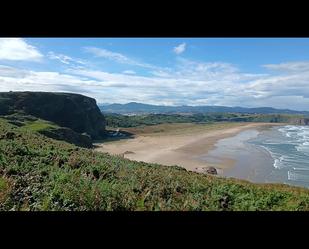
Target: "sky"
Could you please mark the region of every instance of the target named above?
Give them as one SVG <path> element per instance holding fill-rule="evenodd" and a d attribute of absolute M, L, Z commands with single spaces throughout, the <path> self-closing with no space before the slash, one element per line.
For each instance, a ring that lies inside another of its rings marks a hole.
<path fill-rule="evenodd" d="M 309 38 L 180 38 L 0 38 L 0 91 L 46 91 L 79 93 L 96 99 L 98 104 L 136 102 L 159 105 L 210 105 L 256 107 L 269 107 L 299 110 L 309 110 Z"/>

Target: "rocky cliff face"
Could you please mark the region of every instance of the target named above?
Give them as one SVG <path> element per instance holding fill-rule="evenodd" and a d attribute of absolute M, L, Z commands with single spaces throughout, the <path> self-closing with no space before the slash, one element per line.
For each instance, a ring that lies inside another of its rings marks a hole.
<path fill-rule="evenodd" d="M 88 148 L 92 148 L 92 142 L 89 136 L 83 135 L 79 133 L 73 131 L 72 129 L 61 127 L 61 128 L 50 130 L 45 130 L 38 132 L 48 137 L 52 138 L 56 140 L 60 140 L 77 145 L 78 146 Z"/>
<path fill-rule="evenodd" d="M 309 118 L 291 118 L 290 121 L 291 124 L 302 125 L 309 125 Z"/>
<path fill-rule="evenodd" d="M 18 112 L 35 116 L 55 123 L 61 126 L 70 128 L 74 131 L 80 133 L 86 133 L 91 136 L 92 139 L 101 139 L 105 134 L 105 120 L 96 103 L 95 99 L 84 96 L 79 94 L 63 93 L 39 92 L 6 92 L 4 93 L 0 93 L 0 115 L 6 115 Z"/>

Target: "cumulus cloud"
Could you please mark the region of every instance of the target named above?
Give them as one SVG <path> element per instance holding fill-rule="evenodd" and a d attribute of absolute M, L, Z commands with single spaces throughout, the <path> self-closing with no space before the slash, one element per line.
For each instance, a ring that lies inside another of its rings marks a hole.
<path fill-rule="evenodd" d="M 270 106 L 278 108 L 287 108 L 301 110 L 306 110 L 309 105 L 309 71 L 296 67 L 297 63 L 292 63 L 272 64 L 268 69 L 280 68 L 280 70 L 269 74 L 255 74 L 243 72 L 233 64 L 222 62 L 202 62 L 178 58 L 174 68 L 157 68 L 148 76 L 142 76 L 131 70 L 126 70 L 121 73 L 112 73 L 87 67 L 82 68 L 70 67 L 64 73 L 54 72 L 26 70 L 7 66 L 0 64 L 0 85 L 1 91 L 26 91 L 65 91 L 79 93 L 96 98 L 99 103 L 125 103 L 133 101 L 154 104 L 181 105 L 218 105 L 254 107 L 259 106 Z M 71 62 L 70 58 L 60 57 L 67 62 Z M 290 65 L 287 69 L 286 64 Z"/>
<path fill-rule="evenodd" d="M 29 73 L 25 70 L 20 69 L 8 66 L 2 65 L 0 65 L 0 76 L 5 77 L 12 77 L 19 78 L 23 77 Z"/>
<path fill-rule="evenodd" d="M 273 75 L 267 74 L 250 74 L 241 72 L 237 67 L 228 63 L 219 62 L 207 63 L 185 60 L 180 60 L 178 65 L 174 71 L 158 71 L 153 72 L 153 76 L 144 77 L 136 75 L 114 74 L 100 71 L 84 70 L 75 71 L 76 74 L 88 77 L 104 82 L 104 85 L 110 88 L 116 88 L 121 86 L 117 91 L 120 97 L 118 102 L 123 103 L 133 101 L 129 96 L 137 98 L 144 96 L 138 102 L 154 103 L 158 104 L 163 103 L 170 103 L 178 105 L 186 104 L 193 105 L 199 105 L 203 104 L 212 105 L 245 106 L 271 106 L 279 108 L 286 108 L 285 100 L 287 101 L 295 99 L 304 101 L 290 102 L 290 108 L 301 110 L 306 110 L 307 99 L 309 102 L 309 73 L 305 72 Z"/>
<path fill-rule="evenodd" d="M 183 53 L 186 49 L 186 43 L 181 43 L 181 44 L 173 48 L 175 49 L 173 49 L 174 53 L 176 53 L 178 55 Z"/>
<path fill-rule="evenodd" d="M 101 83 L 97 81 L 88 79 L 83 77 L 79 77 L 72 75 L 55 72 L 47 72 L 27 71 L 23 70 L 24 74 L 23 75 L 9 74 L 3 74 L 3 71 L 0 70 L 0 87 L 1 91 L 41 91 L 64 92 L 70 92 L 82 94 L 95 98 L 99 100 L 102 98 L 102 89 L 103 87 Z M 19 69 L 15 69 L 17 73 Z"/>
<path fill-rule="evenodd" d="M 43 56 L 38 50 L 38 49 L 31 45 L 27 43 L 24 39 L 20 38 L 0 38 L 0 60 L 4 60 L 23 61 L 38 61 L 43 58 Z"/>

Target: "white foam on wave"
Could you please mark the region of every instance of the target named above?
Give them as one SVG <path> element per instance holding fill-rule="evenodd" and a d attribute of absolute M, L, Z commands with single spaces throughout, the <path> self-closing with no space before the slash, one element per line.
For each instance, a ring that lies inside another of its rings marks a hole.
<path fill-rule="evenodd" d="M 304 145 L 302 144 L 300 145 L 295 147 L 297 151 L 302 153 L 308 156 L 309 156 L 309 146 L 308 145 Z"/>
<path fill-rule="evenodd" d="M 287 135 L 285 136 L 290 138 L 292 134 L 291 132 L 287 132 L 286 134 Z"/>
<path fill-rule="evenodd" d="M 279 159 L 275 159 L 274 162 L 273 166 L 277 169 L 280 169 L 281 168 L 280 161 Z"/>
<path fill-rule="evenodd" d="M 285 144 L 293 144 L 295 148 L 297 151 L 309 156 L 309 127 L 303 126 L 293 126 L 289 125 L 278 129 L 281 133 L 285 134 L 285 136 L 290 138 L 289 141 L 284 141 Z"/>
<path fill-rule="evenodd" d="M 293 167 L 294 170 L 298 170 L 309 171 L 309 168 L 297 167 Z"/>
<path fill-rule="evenodd" d="M 302 131 L 301 127 L 295 126 L 285 126 L 283 127 L 278 129 L 279 132 L 283 133 L 286 137 L 291 138 L 295 136 L 298 132 Z"/>
<path fill-rule="evenodd" d="M 308 160 L 303 158 L 304 157 L 295 156 L 297 157 L 294 157 L 284 158 L 284 161 L 291 164 L 308 164 Z"/>
<path fill-rule="evenodd" d="M 281 127 L 280 130 L 289 131 L 293 131 L 302 130 L 303 128 L 303 126 L 297 125 L 286 125 L 288 126 Z"/>
<path fill-rule="evenodd" d="M 275 158 L 275 156 L 273 152 L 265 146 L 261 145 L 259 146 L 261 147 L 267 151 L 274 160 Z"/>
<path fill-rule="evenodd" d="M 283 165 L 282 164 L 283 156 L 279 156 L 281 155 L 273 152 L 268 148 L 262 145 L 260 146 L 263 148 L 270 154 L 274 161 L 273 166 L 277 169 L 283 168 L 282 167 Z"/>
<path fill-rule="evenodd" d="M 296 131 L 304 129 L 303 128 L 303 126 L 296 126 L 292 125 L 288 125 L 283 127 L 282 127 L 278 129 L 280 132 L 292 131 Z"/>
<path fill-rule="evenodd" d="M 309 172 L 309 127 L 301 126 L 297 126 L 289 125 L 291 126 L 278 127 L 277 130 L 283 135 L 276 133 L 268 135 L 262 136 L 262 140 L 258 141 L 257 145 L 267 151 L 273 160 L 273 167 L 278 170 L 285 169 L 292 171 L 291 177 L 297 178 L 303 178 L 299 172 L 295 173 L 293 170 L 303 170 L 303 172 Z"/>
<path fill-rule="evenodd" d="M 295 172 L 291 171 L 288 171 L 288 180 L 296 181 L 309 182 L 309 175 L 305 173 L 305 174 Z"/>
<path fill-rule="evenodd" d="M 299 130 L 297 133 L 298 135 L 303 136 L 309 136 L 309 128 L 305 127 L 304 128 Z"/>

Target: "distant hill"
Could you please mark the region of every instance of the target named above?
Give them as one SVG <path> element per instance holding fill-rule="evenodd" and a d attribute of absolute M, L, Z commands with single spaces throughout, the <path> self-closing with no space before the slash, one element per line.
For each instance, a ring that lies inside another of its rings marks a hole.
<path fill-rule="evenodd" d="M 78 133 L 87 133 L 93 139 L 98 139 L 104 136 L 105 132 L 105 119 L 96 103 L 95 99 L 78 94 L 45 92 L 0 92 L 0 115 L 11 115 L 16 113 L 24 115 L 31 115 L 44 120 L 50 121 L 60 126 L 69 128 Z"/>
<path fill-rule="evenodd" d="M 162 114 L 199 113 L 217 113 L 215 112 L 224 113 L 247 113 L 270 114 L 300 114 L 309 115 L 309 111 L 298 111 L 286 109 L 277 109 L 269 107 L 248 108 L 242 107 L 237 107 L 215 106 L 168 106 L 152 105 L 132 102 L 125 104 L 120 104 L 98 105 L 102 112 L 110 113 L 127 114 L 141 114 L 158 113 Z"/>

